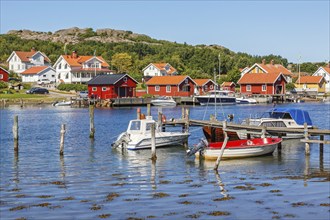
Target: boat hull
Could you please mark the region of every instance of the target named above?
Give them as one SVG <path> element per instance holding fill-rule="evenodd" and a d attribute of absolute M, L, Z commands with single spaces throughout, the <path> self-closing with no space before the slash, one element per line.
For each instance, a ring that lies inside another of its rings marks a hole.
<path fill-rule="evenodd" d="M 255 138 L 257 139 L 246 140 L 228 141 L 228 142 L 222 156 L 223 159 L 231 159 L 240 158 L 253 157 L 267 155 L 273 153 L 278 145 L 282 140 L 281 138 Z M 206 160 L 216 160 L 220 154 L 221 149 L 223 142 L 216 142 L 214 143 L 210 143 L 209 146 L 204 149 L 201 153 L 199 151 L 194 155 L 198 158 L 201 154 Z"/>
<path fill-rule="evenodd" d="M 201 104 L 199 105 L 232 105 L 236 104 L 236 98 L 232 97 L 218 97 L 217 96 L 216 101 L 214 97 L 196 97 L 197 101 Z"/>
<path fill-rule="evenodd" d="M 175 101 L 173 102 L 163 102 L 151 101 L 151 104 L 155 106 L 176 106 L 176 102 Z"/>
<path fill-rule="evenodd" d="M 162 132 L 162 134 L 157 134 L 156 132 L 156 135 L 155 140 L 156 138 L 155 144 L 156 148 L 166 146 L 181 145 L 186 141 L 189 136 L 189 133 L 183 133 L 181 134 L 177 132 Z M 128 150 L 149 149 L 151 148 L 151 135 L 149 135 L 149 136 L 141 138 L 137 137 L 137 138 L 132 137 L 130 142 L 128 142 L 126 147 Z"/>

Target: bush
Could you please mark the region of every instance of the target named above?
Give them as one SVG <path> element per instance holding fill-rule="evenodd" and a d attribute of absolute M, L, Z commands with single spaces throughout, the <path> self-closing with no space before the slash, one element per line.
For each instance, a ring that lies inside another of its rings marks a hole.
<path fill-rule="evenodd" d="M 78 91 L 83 91 L 87 90 L 88 86 L 87 88 L 87 85 L 79 84 L 61 84 L 56 88 L 63 91 L 69 91 L 73 90 Z"/>
<path fill-rule="evenodd" d="M 27 89 L 31 89 L 32 85 L 31 87 L 31 84 L 27 83 L 23 83 L 23 88 L 29 90 Z"/>
<path fill-rule="evenodd" d="M 4 89 L 8 88 L 8 83 L 0 81 L 0 89 Z"/>

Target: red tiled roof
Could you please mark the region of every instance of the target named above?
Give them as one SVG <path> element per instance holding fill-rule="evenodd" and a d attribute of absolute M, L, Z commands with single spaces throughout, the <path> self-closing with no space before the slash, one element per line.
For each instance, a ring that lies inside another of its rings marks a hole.
<path fill-rule="evenodd" d="M 330 67 L 328 66 L 322 68 L 325 70 L 329 75 L 330 73 Z"/>
<path fill-rule="evenodd" d="M 34 54 L 38 53 L 35 51 L 31 51 L 27 52 L 21 51 L 15 51 L 16 55 L 20 58 L 22 62 L 29 62 L 29 58 L 31 58 Z M 40 52 L 43 55 L 46 62 L 50 62 L 49 58 Z"/>
<path fill-rule="evenodd" d="M 202 86 L 209 82 L 210 81 L 212 80 L 209 79 L 194 79 L 195 83 L 196 81 L 197 86 Z M 213 81 L 212 82 L 213 84 Z"/>
<path fill-rule="evenodd" d="M 78 56 L 75 58 L 71 55 L 62 55 L 62 56 L 71 67 L 78 67 L 82 66 L 83 63 L 90 59 L 94 57 L 95 56 Z M 109 67 L 109 65 L 101 56 L 97 56 L 98 59 L 102 61 L 101 65 L 103 66 L 101 67 Z"/>
<path fill-rule="evenodd" d="M 21 74 L 26 75 L 38 74 L 40 72 L 46 69 L 47 68 L 49 67 L 47 66 L 36 66 L 32 67 L 28 69 L 21 73 Z"/>
<path fill-rule="evenodd" d="M 296 85 L 297 83 L 312 84 L 316 84 L 320 83 L 323 78 L 324 80 L 323 76 L 302 76 L 296 81 Z"/>
<path fill-rule="evenodd" d="M 145 84 L 148 85 L 178 85 L 185 80 L 188 76 L 154 76 Z"/>
<path fill-rule="evenodd" d="M 246 74 L 240 78 L 240 80 L 236 83 L 241 84 L 272 84 L 283 74 L 279 73 L 248 73 L 250 74 Z"/>
<path fill-rule="evenodd" d="M 288 76 L 292 75 L 291 71 L 290 71 L 286 68 L 283 66 L 279 64 L 256 64 L 254 65 L 253 66 L 253 70 L 256 65 L 257 65 L 261 68 L 268 73 L 282 73 L 284 75 L 288 75 Z"/>
<path fill-rule="evenodd" d="M 225 86 L 226 87 L 230 87 L 233 83 L 235 86 L 235 83 L 233 82 L 224 82 L 220 85 L 223 87 Z"/>
<path fill-rule="evenodd" d="M 166 74 L 170 74 L 170 75 L 177 71 L 175 68 L 170 65 L 166 63 L 152 63 L 155 67 L 162 71 L 166 71 L 168 73 Z M 169 70 L 166 70 L 165 67 L 167 65 L 171 66 L 170 67 Z"/>

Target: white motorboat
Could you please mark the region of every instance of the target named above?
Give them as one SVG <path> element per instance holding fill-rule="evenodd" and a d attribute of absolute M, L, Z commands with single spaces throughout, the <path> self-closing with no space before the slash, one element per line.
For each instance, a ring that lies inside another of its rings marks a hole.
<path fill-rule="evenodd" d="M 267 155 L 272 154 L 278 145 L 278 144 L 282 142 L 282 138 L 257 138 L 247 140 L 249 139 L 240 140 L 228 141 L 223 152 L 222 159 L 231 159 L 240 158 L 253 157 Z M 209 143 L 203 138 L 200 143 L 195 147 L 187 151 L 188 156 L 195 154 L 197 159 L 200 155 L 206 159 L 211 160 L 216 160 L 220 154 L 222 148 L 223 142 L 217 142 Z"/>
<path fill-rule="evenodd" d="M 64 100 L 60 102 L 57 101 L 52 104 L 54 106 L 72 106 L 70 105 L 74 102 L 70 101 L 66 101 Z"/>
<path fill-rule="evenodd" d="M 210 90 L 206 95 L 202 95 L 196 96 L 195 97 L 200 104 L 201 105 L 231 105 L 236 104 L 236 99 L 234 96 L 234 92 L 226 90 Z"/>
<path fill-rule="evenodd" d="M 241 97 L 237 98 L 236 99 L 236 103 L 239 104 L 257 104 L 257 103 L 256 99 Z"/>
<path fill-rule="evenodd" d="M 304 123 L 308 123 L 307 124 L 308 129 L 313 127 L 312 121 L 310 117 L 308 112 L 300 109 L 292 108 L 274 108 L 267 111 L 260 116 L 262 117 L 245 119 L 241 124 L 246 124 L 259 126 L 272 127 L 279 127 L 296 129 L 300 129 L 304 128 Z M 286 133 L 286 136 L 283 136 L 283 138 L 302 138 L 304 134 L 298 133 Z M 239 133 L 239 135 L 242 139 L 245 136 Z"/>
<path fill-rule="evenodd" d="M 175 100 L 170 96 L 161 96 L 155 99 L 151 100 L 151 104 L 155 106 L 176 106 L 177 104 Z"/>
<path fill-rule="evenodd" d="M 131 120 L 128 126 L 127 131 L 120 134 L 117 139 L 112 145 L 114 147 L 121 147 L 133 150 L 151 148 L 151 130 L 152 124 L 155 124 L 156 129 L 155 134 L 156 143 L 155 144 L 156 147 L 176 145 L 183 145 L 184 141 L 185 143 L 190 134 L 186 132 L 187 133 L 179 132 L 174 132 L 168 131 L 170 132 L 161 131 L 162 129 L 155 120 L 154 121 L 150 115 L 145 119 L 141 119 Z"/>

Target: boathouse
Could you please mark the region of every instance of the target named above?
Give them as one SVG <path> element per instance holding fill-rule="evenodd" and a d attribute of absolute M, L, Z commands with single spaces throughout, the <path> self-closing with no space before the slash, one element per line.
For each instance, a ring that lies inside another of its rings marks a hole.
<path fill-rule="evenodd" d="M 196 95 L 202 95 L 206 93 L 211 90 L 216 89 L 217 85 L 217 83 L 216 83 L 210 79 L 194 79 L 195 83 L 196 83 L 195 92 Z"/>
<path fill-rule="evenodd" d="M 188 76 L 154 76 L 146 83 L 147 87 L 147 93 L 151 95 L 162 96 L 172 96 L 189 97 L 194 95 L 194 92 L 196 84 L 195 81 Z"/>
<path fill-rule="evenodd" d="M 325 91 L 325 78 L 322 76 L 302 76 L 296 81 L 295 86 L 296 88 L 294 89 L 298 92 L 306 92 L 311 95 L 316 95 L 319 93 L 324 93 Z"/>
<path fill-rule="evenodd" d="M 0 67 L 0 81 L 8 82 L 9 80 L 9 72 L 2 67 Z"/>
<path fill-rule="evenodd" d="M 230 91 L 235 92 L 235 90 L 236 84 L 233 82 L 224 82 L 221 84 L 221 88 L 222 90 L 226 90 Z"/>
<path fill-rule="evenodd" d="M 325 80 L 325 92 L 330 92 L 330 64 L 326 64 L 328 65 L 324 67 L 319 67 L 319 68 L 314 74 L 313 72 L 313 76 L 323 76 Z"/>
<path fill-rule="evenodd" d="M 98 75 L 92 79 L 88 82 L 87 81 L 88 89 L 88 95 L 89 97 L 93 97 L 101 99 L 121 98 L 128 97 L 135 97 L 135 94 L 136 86 L 138 83 L 137 81 L 127 74 L 112 74 L 108 75 Z"/>

